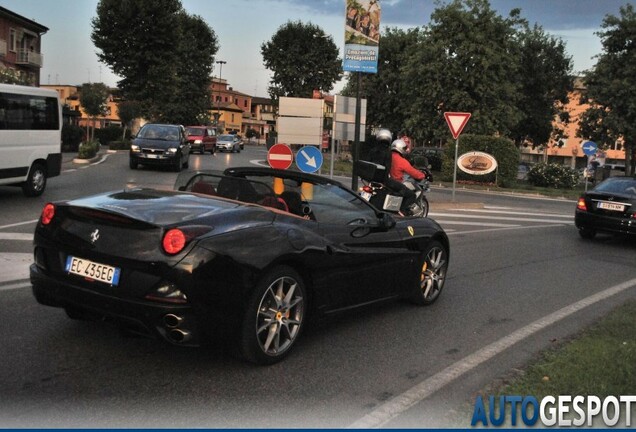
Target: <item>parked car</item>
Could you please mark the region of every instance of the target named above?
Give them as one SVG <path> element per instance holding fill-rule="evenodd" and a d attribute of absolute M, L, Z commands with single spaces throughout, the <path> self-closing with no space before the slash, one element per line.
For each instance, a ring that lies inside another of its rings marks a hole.
<path fill-rule="evenodd" d="M 442 170 L 443 149 L 434 147 L 416 147 L 411 152 L 408 157 L 413 166 L 419 169 L 426 168 L 430 165 L 430 169 L 438 172 Z"/>
<path fill-rule="evenodd" d="M 235 135 L 227 134 L 217 136 L 217 150 L 221 151 L 240 152 L 241 150 L 240 139 Z"/>
<path fill-rule="evenodd" d="M 160 124 L 154 124 L 148 123 L 143 126 L 132 142 L 129 154 L 129 164 L 131 169 L 137 169 L 139 165 L 151 165 L 170 166 L 177 172 L 184 168 L 188 168 L 189 164 L 190 148 L 184 127 L 180 125 Z"/>
<path fill-rule="evenodd" d="M 449 262 L 449 239 L 437 222 L 426 218 L 396 218 L 373 207 L 348 188 L 328 178 L 292 171 L 250 167 L 213 172 L 182 172 L 177 179 L 174 191 L 137 188 L 46 204 L 34 234 L 34 263 L 29 270 L 34 296 L 40 304 L 63 308 L 71 319 L 97 318 L 111 321 L 142 334 L 153 335 L 175 345 L 194 346 L 226 337 L 248 361 L 264 364 L 276 363 L 289 353 L 307 324 L 309 315 L 329 317 L 332 313 L 391 299 L 406 298 L 421 306 L 435 302 L 443 289 Z"/>
<path fill-rule="evenodd" d="M 217 137 L 215 128 L 206 126 L 187 126 L 186 131 L 187 139 L 190 144 L 192 152 L 197 151 L 202 154 L 209 152 L 213 154 L 216 152 L 216 147 Z"/>
<path fill-rule="evenodd" d="M 624 177 L 611 177 L 603 181 L 579 198 L 575 212 L 575 224 L 582 238 L 593 239 L 597 232 L 636 235 L 636 177 Z"/>

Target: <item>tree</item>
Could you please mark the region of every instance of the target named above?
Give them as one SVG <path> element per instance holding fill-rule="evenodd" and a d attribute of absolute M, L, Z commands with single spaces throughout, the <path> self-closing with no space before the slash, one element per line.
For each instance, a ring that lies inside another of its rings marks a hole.
<path fill-rule="evenodd" d="M 203 111 L 209 109 L 209 79 L 211 67 L 218 48 L 215 34 L 200 17 L 189 16 L 183 9 L 179 0 L 155 0 L 151 1 L 137 0 L 100 0 L 97 7 L 97 15 L 92 21 L 93 30 L 91 37 L 98 50 L 98 56 L 101 61 L 110 66 L 114 73 L 124 78 L 117 83 L 125 99 L 139 101 L 142 116 L 152 121 L 161 121 L 179 123 L 190 123 Z"/>
<path fill-rule="evenodd" d="M 622 136 L 624 142 L 626 174 L 631 176 L 635 171 L 636 131 L 636 46 L 633 42 L 636 38 L 636 13 L 632 4 L 628 4 L 620 8 L 620 18 L 609 14 L 605 17 L 601 26 L 603 30 L 597 33 L 600 37 L 603 49 L 594 68 L 586 73 L 584 78 L 587 88 L 587 97 L 592 105 L 589 111 L 582 118 L 580 135 L 584 138 L 597 140 L 603 137 L 598 135 L 584 136 L 585 132 L 592 134 L 596 131 L 605 133 L 605 139 L 615 139 Z M 608 144 L 608 141 L 599 141 L 599 143 Z"/>
<path fill-rule="evenodd" d="M 282 96 L 311 98 L 314 90 L 329 92 L 340 78 L 342 73 L 341 61 L 338 48 L 331 37 L 327 35 L 321 28 L 310 23 L 306 24 L 299 21 L 287 23 L 279 28 L 270 41 L 261 44 L 261 51 L 265 66 L 273 72 L 273 76 L 268 91 L 273 101 Z"/>
<path fill-rule="evenodd" d="M 127 128 L 130 127 L 133 121 L 140 116 L 139 104 L 135 101 L 123 101 L 118 104 L 118 115 L 124 127 L 123 129 L 122 140 L 124 140 L 126 135 Z"/>
<path fill-rule="evenodd" d="M 520 84 L 517 77 L 519 70 L 519 49 L 516 40 L 516 26 L 524 22 L 518 18 L 518 11 L 513 11 L 510 18 L 504 19 L 491 9 L 487 0 L 455 0 L 447 5 L 436 9 L 431 16 L 431 23 L 424 33 L 423 40 L 414 54 L 405 65 L 405 73 L 412 86 L 413 99 L 407 108 L 407 126 L 418 132 L 415 138 L 422 138 L 426 141 L 437 141 L 448 137 L 448 129 L 443 119 L 443 111 L 460 111 L 473 113 L 466 131 L 473 134 L 509 136 L 511 131 L 521 118 L 522 114 L 518 107 Z"/>
<path fill-rule="evenodd" d="M 518 35 L 518 42 L 520 46 L 519 71 L 517 79 L 521 82 L 518 106 L 521 116 L 517 124 L 511 128 L 511 136 L 518 146 L 527 141 L 533 142 L 533 146 L 546 144 L 552 139 L 557 142 L 560 137 L 565 138 L 554 119 L 558 117 L 563 121 L 567 123 L 569 116 L 564 107 L 569 102 L 569 94 L 573 88 L 572 69 L 571 57 L 566 55 L 564 42 L 557 38 L 546 34 L 541 27 L 535 24 L 533 28 L 526 26 Z"/>
<path fill-rule="evenodd" d="M 87 113 L 92 124 L 92 133 L 90 133 L 89 124 L 87 122 L 87 139 L 94 139 L 95 117 L 106 114 L 107 105 L 107 101 L 110 94 L 109 88 L 104 83 L 86 83 L 81 86 L 80 95 L 80 103 L 83 109 Z"/>
<path fill-rule="evenodd" d="M 363 73 L 360 75 L 361 97 L 367 98 L 367 113 L 366 120 L 368 125 L 381 126 L 395 132 L 406 129 L 405 123 L 404 108 L 411 102 L 413 93 L 412 88 L 402 72 L 402 68 L 420 41 L 420 29 L 403 30 L 395 28 L 388 28 L 383 32 L 379 47 L 378 66 L 378 72 L 374 74 Z M 351 74 L 342 94 L 352 97 L 356 95 L 357 78 L 355 74 Z"/>

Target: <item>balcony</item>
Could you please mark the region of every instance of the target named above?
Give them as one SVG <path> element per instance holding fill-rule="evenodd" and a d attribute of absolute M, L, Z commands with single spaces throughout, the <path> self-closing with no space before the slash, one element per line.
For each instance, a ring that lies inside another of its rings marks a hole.
<path fill-rule="evenodd" d="M 39 53 L 32 51 L 24 49 L 19 49 L 17 53 L 17 57 L 16 64 L 21 65 L 32 67 L 41 68 L 43 65 L 43 55 Z"/>
<path fill-rule="evenodd" d="M 0 39 L 0 57 L 5 57 L 7 53 L 7 44 L 6 40 Z"/>

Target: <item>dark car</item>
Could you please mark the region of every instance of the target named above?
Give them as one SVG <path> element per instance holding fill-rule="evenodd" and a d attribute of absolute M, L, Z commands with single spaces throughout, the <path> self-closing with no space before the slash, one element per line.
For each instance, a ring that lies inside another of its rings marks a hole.
<path fill-rule="evenodd" d="M 329 179 L 304 173 L 258 168 L 232 168 L 223 172 L 183 172 L 178 178 L 174 190 L 132 189 L 46 204 L 34 234 L 34 263 L 29 270 L 34 293 L 38 303 L 63 308 L 70 318 L 97 318 L 113 321 L 142 334 L 154 335 L 174 345 L 193 346 L 210 341 L 230 341 L 247 360 L 270 365 L 286 356 L 307 324 L 308 315 L 329 316 L 335 312 L 390 299 L 407 298 L 422 306 L 435 302 L 443 288 L 449 261 L 449 240 L 440 226 L 429 218 L 397 218 L 377 210 L 347 188 Z"/>
<path fill-rule="evenodd" d="M 144 125 L 134 139 L 131 145 L 129 163 L 131 169 L 137 169 L 139 165 L 154 165 L 167 166 L 171 167 L 178 172 L 189 166 L 190 146 L 187 139 L 184 127 L 179 125 L 159 124 L 149 124 Z"/>
<path fill-rule="evenodd" d="M 442 171 L 443 149 L 435 147 L 415 147 L 408 156 L 408 158 L 412 165 L 418 169 L 430 167 L 431 170 L 436 171 Z"/>
<path fill-rule="evenodd" d="M 585 193 L 578 201 L 575 213 L 575 224 L 582 238 L 593 239 L 597 232 L 632 235 L 636 234 L 636 177 L 611 177 L 598 184 L 594 189 Z"/>
<path fill-rule="evenodd" d="M 191 151 L 193 152 L 197 151 L 202 154 L 206 152 L 215 153 L 217 140 L 216 129 L 212 127 L 204 126 L 187 126 L 186 131 L 187 139 L 191 147 Z"/>

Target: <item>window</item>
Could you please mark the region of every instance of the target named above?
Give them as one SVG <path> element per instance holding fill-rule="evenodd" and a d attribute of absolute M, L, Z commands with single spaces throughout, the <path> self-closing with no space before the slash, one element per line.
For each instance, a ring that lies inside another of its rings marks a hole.
<path fill-rule="evenodd" d="M 17 34 L 15 29 L 11 28 L 10 31 L 10 42 L 9 47 L 10 51 L 16 52 L 17 50 Z"/>
<path fill-rule="evenodd" d="M 59 119 L 58 102 L 56 98 L 40 96 L 34 96 L 4 93 L 0 93 L 0 129 L 11 130 L 57 130 L 59 127 Z"/>

